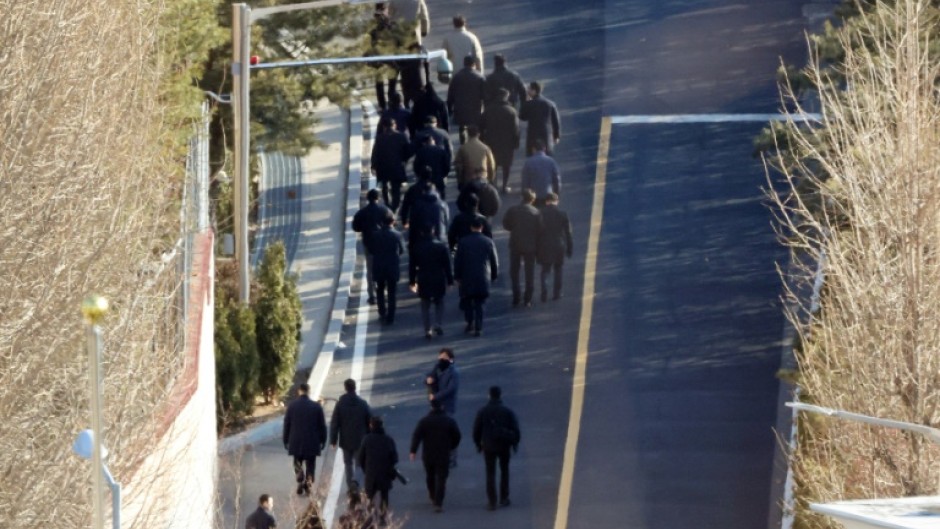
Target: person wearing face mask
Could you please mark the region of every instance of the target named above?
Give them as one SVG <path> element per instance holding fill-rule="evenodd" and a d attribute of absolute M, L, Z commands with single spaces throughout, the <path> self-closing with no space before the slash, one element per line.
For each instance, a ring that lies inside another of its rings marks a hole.
<path fill-rule="evenodd" d="M 456 403 L 459 386 L 459 372 L 455 364 L 455 355 L 453 349 L 445 347 L 440 350 L 437 362 L 434 367 L 426 376 L 425 380 L 429 394 L 428 398 L 431 403 L 441 408 L 448 416 L 453 417 L 456 410 Z M 450 452 L 450 468 L 457 467 L 457 457 L 456 448 Z"/>

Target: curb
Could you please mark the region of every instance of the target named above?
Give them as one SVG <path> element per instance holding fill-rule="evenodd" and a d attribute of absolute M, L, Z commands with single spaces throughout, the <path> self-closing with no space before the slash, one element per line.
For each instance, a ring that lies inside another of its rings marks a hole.
<path fill-rule="evenodd" d="M 361 103 L 355 103 L 349 110 L 349 136 L 347 170 L 347 179 L 344 224 L 344 244 L 339 273 L 329 322 L 322 346 L 307 382 L 311 386 L 311 395 L 321 395 L 324 386 L 337 349 L 346 347 L 341 341 L 341 333 L 349 303 L 351 286 L 357 258 L 357 237 L 351 226 L 352 215 L 359 209 L 362 186 L 362 173 L 363 111 Z M 219 440 L 218 447 L 218 455 L 224 455 L 239 449 L 263 443 L 277 438 L 282 433 L 283 417 L 278 417 L 258 424 L 242 432 Z M 352 95 L 355 100 L 362 98 L 356 90 Z"/>

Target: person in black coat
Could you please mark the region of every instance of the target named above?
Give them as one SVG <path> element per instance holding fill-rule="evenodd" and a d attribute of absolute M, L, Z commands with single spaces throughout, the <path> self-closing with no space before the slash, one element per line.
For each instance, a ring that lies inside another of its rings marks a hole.
<path fill-rule="evenodd" d="M 509 471 L 510 449 L 516 453 L 521 436 L 517 418 L 514 412 L 503 404 L 501 398 L 501 387 L 492 385 L 489 389 L 489 402 L 478 411 L 473 425 L 473 440 L 478 452 L 483 452 L 486 470 L 486 488 L 489 510 L 495 510 L 497 498 L 495 483 L 495 473 L 497 460 L 500 470 L 499 503 L 502 507 L 510 505 L 509 490 Z"/>
<path fill-rule="evenodd" d="M 460 211 L 466 211 L 468 208 L 468 200 L 470 195 L 475 195 L 478 199 L 478 209 L 480 214 L 488 218 L 494 217 L 499 211 L 501 204 L 499 193 L 486 179 L 483 169 L 479 167 L 476 171 L 475 177 L 465 184 L 461 190 L 457 200 L 457 206 Z"/>
<path fill-rule="evenodd" d="M 455 269 L 454 273 L 455 279 L 458 283 L 462 309 L 464 310 L 466 323 L 465 332 L 480 336 L 482 331 L 483 311 L 483 306 L 490 293 L 490 282 L 496 280 L 498 273 L 498 263 L 495 245 L 492 240 L 482 234 L 482 223 L 475 219 L 471 224 L 471 234 L 464 237 L 459 241 L 454 264 Z"/>
<path fill-rule="evenodd" d="M 370 247 L 372 235 L 381 229 L 385 218 L 393 215 L 390 209 L 383 204 L 379 204 L 379 191 L 371 188 L 367 193 L 367 205 L 355 213 L 351 226 L 355 232 L 361 233 L 364 250 L 367 276 L 367 285 L 368 301 L 370 305 L 375 303 L 375 288 L 374 284 L 372 254 Z"/>
<path fill-rule="evenodd" d="M 494 57 L 494 69 L 486 78 L 486 100 L 488 104 L 499 100 L 499 90 L 504 89 L 507 91 L 508 101 L 512 107 L 516 107 L 519 102 L 525 101 L 527 92 L 526 87 L 520 75 L 506 66 L 506 60 L 503 54 L 496 54 Z"/>
<path fill-rule="evenodd" d="M 452 254 L 455 251 L 460 239 L 471 233 L 471 225 L 474 219 L 479 219 L 483 226 L 482 233 L 486 236 L 492 239 L 492 230 L 489 221 L 482 215 L 478 212 L 479 202 L 479 198 L 476 194 L 470 193 L 464 199 L 460 205 L 462 208 L 452 221 L 448 233 L 448 245 Z"/>
<path fill-rule="evenodd" d="M 404 251 L 401 234 L 393 228 L 394 218 L 388 216 L 384 221 L 384 225 L 382 229 L 374 234 L 372 239 L 374 274 L 379 317 L 385 324 L 393 324 L 396 310 L 397 286 L 400 276 L 400 256 Z"/>
<path fill-rule="evenodd" d="M 523 103 L 518 117 L 528 123 L 526 137 L 526 155 L 531 156 L 535 151 L 536 140 L 540 140 L 544 143 L 547 154 L 551 156 L 554 151 L 554 145 L 560 141 L 561 135 L 561 125 L 558 110 L 554 103 L 541 95 L 542 87 L 538 82 L 533 81 L 529 86 L 529 100 Z"/>
<path fill-rule="evenodd" d="M 404 101 L 403 102 L 405 108 L 410 108 L 416 100 L 420 97 L 428 81 L 429 64 L 427 60 L 416 59 L 412 60 L 399 61 L 402 93 Z M 422 46 L 417 43 L 413 43 L 409 49 L 409 53 L 416 54 L 422 52 Z"/>
<path fill-rule="evenodd" d="M 546 205 L 541 209 L 542 221 L 538 245 L 538 259 L 541 266 L 541 299 L 544 303 L 547 299 L 547 279 L 549 272 L 554 271 L 553 300 L 560 299 L 562 290 L 562 274 L 564 259 L 572 257 L 573 247 L 571 226 L 568 214 L 558 207 L 558 196 L 550 192 L 546 199 Z"/>
<path fill-rule="evenodd" d="M 507 210 L 503 218 L 503 227 L 510 232 L 510 274 L 513 296 L 512 303 L 514 307 L 519 305 L 521 288 L 519 278 L 520 264 L 524 263 L 525 275 L 525 281 L 524 302 L 526 307 L 531 307 L 534 290 L 534 272 L 538 246 L 538 241 L 541 228 L 541 215 L 538 209 L 534 207 L 535 195 L 530 189 L 523 189 L 521 202 Z"/>
<path fill-rule="evenodd" d="M 396 466 L 398 462 L 397 448 L 393 439 L 385 433 L 382 418 L 375 416 L 369 420 L 369 427 L 370 431 L 364 438 L 358 452 L 358 462 L 364 470 L 365 478 L 364 488 L 367 496 L 373 504 L 376 493 L 380 494 L 380 514 L 383 520 L 387 513 L 389 500 L 389 492 L 396 474 Z"/>
<path fill-rule="evenodd" d="M 472 55 L 463 58 L 464 67 L 454 75 L 449 85 L 447 100 L 447 108 L 455 123 L 459 128 L 460 144 L 466 143 L 466 129 L 470 126 L 480 127 L 485 96 L 485 79 L 476 69 L 476 60 Z"/>
<path fill-rule="evenodd" d="M 410 111 L 402 106 L 402 96 L 397 91 L 389 95 L 388 102 L 388 108 L 382 112 L 380 118 L 388 118 L 395 123 L 396 130 L 403 133 L 407 133 L 410 120 Z M 405 136 L 410 138 L 410 135 Z"/>
<path fill-rule="evenodd" d="M 411 155 L 411 147 L 406 135 L 396 130 L 394 121 L 387 117 L 383 117 L 379 122 L 378 133 L 374 141 L 371 156 L 371 164 L 372 170 L 382 187 L 383 198 L 386 204 L 393 211 L 397 211 L 400 203 L 401 187 L 406 180 L 406 163 Z"/>
<path fill-rule="evenodd" d="M 449 209 L 446 203 L 439 198 L 432 184 L 425 180 L 418 183 L 420 192 L 410 209 L 408 221 L 409 233 L 409 255 L 413 252 L 414 244 L 421 240 L 428 237 L 439 240 L 444 240 L 449 220 Z"/>
<path fill-rule="evenodd" d="M 355 492 L 357 488 L 355 477 L 356 456 L 363 439 L 368 432 L 371 413 L 368 403 L 356 394 L 356 380 L 348 379 L 344 381 L 345 394 L 339 398 L 333 411 L 330 423 L 330 444 L 335 449 L 338 445 L 342 449 L 347 489 L 351 492 Z"/>
<path fill-rule="evenodd" d="M 446 201 L 446 192 L 445 179 L 450 171 L 450 162 L 447 152 L 443 146 L 437 145 L 435 138 L 430 135 L 422 135 L 420 145 L 416 146 L 413 164 L 413 171 L 418 178 L 427 178 L 434 184 L 441 199 Z"/>
<path fill-rule="evenodd" d="M 400 207 L 398 211 L 401 224 L 405 230 L 409 228 L 410 217 L 413 206 L 424 191 L 424 184 L 429 179 L 426 177 L 427 171 L 423 171 L 416 175 L 417 179 L 415 183 L 409 186 L 403 196 Z"/>
<path fill-rule="evenodd" d="M 252 514 L 248 516 L 246 520 L 245 529 L 275 529 L 277 526 L 275 518 L 270 512 L 273 507 L 273 498 L 267 494 L 262 494 L 259 498 L 259 506 Z"/>
<path fill-rule="evenodd" d="M 410 450 L 410 459 L 414 462 L 418 450 L 423 444 L 422 459 L 426 475 L 426 485 L 436 512 L 442 512 L 442 506 L 446 491 L 446 482 L 449 472 L 449 465 L 450 453 L 458 447 L 461 439 L 461 433 L 455 420 L 444 412 L 439 401 L 431 401 L 431 412 L 419 421 L 412 435 Z"/>
<path fill-rule="evenodd" d="M 315 480 L 315 462 L 327 442 L 327 430 L 323 410 L 319 403 L 308 398 L 309 386 L 305 383 L 299 386 L 297 391 L 298 397 L 288 407 L 284 417 L 282 438 L 285 448 L 293 459 L 293 466 L 297 483 L 297 494 L 307 494 L 311 489 Z"/>
<path fill-rule="evenodd" d="M 409 124 L 409 129 L 413 139 L 418 129 L 427 124 L 430 118 L 434 118 L 437 127 L 445 132 L 449 131 L 449 125 L 447 107 L 445 103 L 437 94 L 432 83 L 428 82 L 425 86 L 422 92 L 411 108 L 411 120 Z"/>
<path fill-rule="evenodd" d="M 488 103 L 482 118 L 481 133 L 482 141 L 488 145 L 493 153 L 496 166 L 502 168 L 503 176 L 501 189 L 504 194 L 510 191 L 508 184 L 515 151 L 519 146 L 520 134 L 520 126 L 517 112 L 509 102 L 509 92 L 503 88 L 499 88 L 494 100 Z"/>
<path fill-rule="evenodd" d="M 422 128 L 417 129 L 412 136 L 412 152 L 417 151 L 420 146 L 424 144 L 426 135 L 432 137 L 435 145 L 442 148 L 445 152 L 446 165 L 449 173 L 453 160 L 453 152 L 452 143 L 446 129 L 439 128 L 437 125 L 439 122 L 435 116 L 427 116 Z"/>
<path fill-rule="evenodd" d="M 443 335 L 442 321 L 444 305 L 443 300 L 447 290 L 454 283 L 450 253 L 446 245 L 441 241 L 432 238 L 426 233 L 420 242 L 415 244 L 409 258 L 409 282 L 411 290 L 416 293 L 420 299 L 422 321 L 426 339 L 431 339 L 434 334 Z M 430 306 L 434 304 L 434 326 L 432 331 L 430 312 Z"/>

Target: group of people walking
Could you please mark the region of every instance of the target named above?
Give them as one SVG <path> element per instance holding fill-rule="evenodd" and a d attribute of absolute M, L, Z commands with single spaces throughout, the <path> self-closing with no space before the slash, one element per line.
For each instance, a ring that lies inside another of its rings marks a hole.
<path fill-rule="evenodd" d="M 348 378 L 344 383 L 345 393 L 338 399 L 327 427 L 322 406 L 310 398 L 308 384 L 301 384 L 297 390 L 297 398 L 287 407 L 283 427 L 283 444 L 292 459 L 298 495 L 308 495 L 314 485 L 316 460 L 328 445 L 342 450 L 345 482 L 351 503 L 355 504 L 362 492 L 380 525 L 385 522 L 389 504 L 389 493 L 396 479 L 407 485 L 408 481 L 398 470 L 399 458 L 396 442 L 385 430 L 384 422 L 357 393 L 356 381 Z M 439 349 L 436 362 L 424 376 L 430 410 L 417 423 L 412 433 L 409 446 L 409 460 L 416 461 L 420 450 L 428 496 L 435 512 L 442 512 L 448 477 L 456 464 L 456 451 L 464 437 L 455 418 L 460 379 L 453 348 Z M 521 438 L 519 422 L 514 412 L 502 403 L 502 392 L 500 386 L 490 386 L 487 403 L 477 411 L 473 424 L 472 441 L 485 460 L 487 509 L 510 505 L 509 470 L 510 454 L 517 451 Z M 259 498 L 259 508 L 247 518 L 246 529 L 268 529 L 275 526 L 272 513 L 273 498 L 266 494 Z M 497 487 L 497 468 L 500 475 Z"/>
<path fill-rule="evenodd" d="M 509 194 L 513 160 L 522 136 L 520 121 L 528 122 L 525 141 L 526 159 L 521 172 L 520 203 L 506 211 L 501 224 L 510 234 L 510 273 L 514 306 L 532 306 L 535 287 L 535 264 L 541 264 L 541 301 L 561 298 L 563 261 L 572 254 L 571 224 L 566 213 L 559 207 L 562 185 L 560 168 L 551 155 L 561 136 L 561 121 L 555 104 L 543 96 L 540 82 L 525 84 L 518 73 L 508 68 L 505 55 L 494 55 L 494 70 L 485 78 L 481 72 L 484 64 L 482 47 L 461 14 L 453 18 L 454 29 L 441 42 L 451 58 L 460 60 L 464 67 L 453 76 L 448 88 L 446 102 L 440 99 L 430 81 L 414 94 L 405 89 L 405 61 L 397 65 L 394 73 L 377 88 L 379 106 L 383 109 L 372 148 L 371 166 L 381 190 L 368 191 L 367 204 L 353 218 L 353 229 L 361 234 L 366 256 L 368 303 L 378 305 L 379 318 L 385 325 L 395 322 L 402 258 L 407 247 L 409 289 L 419 296 L 424 337 L 430 339 L 443 334 L 444 295 L 456 282 L 467 335 L 480 336 L 483 329 L 484 307 L 500 269 L 492 228 L 503 198 Z M 378 4 L 375 35 L 395 25 L 386 4 Z M 447 178 L 453 172 L 458 193 L 454 218 L 446 201 Z M 415 34 L 427 38 L 429 25 L 420 18 L 407 21 L 419 28 Z M 398 94 L 389 78 L 402 78 L 404 97 Z M 450 135 L 451 124 L 458 130 L 459 146 L 455 149 Z M 501 171 L 501 185 L 497 188 L 497 171 Z M 410 179 L 411 184 L 403 194 L 401 189 Z M 426 6 L 414 12 L 427 14 Z M 547 282 L 553 276 L 551 290 Z"/>

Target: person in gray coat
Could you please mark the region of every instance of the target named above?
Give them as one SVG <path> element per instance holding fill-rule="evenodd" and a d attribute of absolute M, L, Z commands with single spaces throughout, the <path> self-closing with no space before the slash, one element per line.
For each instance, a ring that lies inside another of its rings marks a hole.
<path fill-rule="evenodd" d="M 480 127 L 482 118 L 483 106 L 485 98 L 485 78 L 477 71 L 473 56 L 465 56 L 463 60 L 464 67 L 454 75 L 449 85 L 446 104 L 454 123 L 458 125 L 461 144 L 465 143 L 467 137 L 466 132 L 467 127 L 472 126 Z"/>
<path fill-rule="evenodd" d="M 522 106 L 520 110 L 520 119 L 527 122 L 526 153 L 530 157 L 535 151 L 535 144 L 537 140 L 542 141 L 548 155 L 553 154 L 554 147 L 561 139 L 561 124 L 558 110 L 554 103 L 541 95 L 542 89 L 540 83 L 534 81 L 529 84 L 528 94 L 529 98 Z"/>
<path fill-rule="evenodd" d="M 297 388 L 298 398 L 291 402 L 287 409 L 284 419 L 282 440 L 289 455 L 293 457 L 293 467 L 297 483 L 297 495 L 307 494 L 312 488 L 315 478 L 315 461 L 327 443 L 327 430 L 323 410 L 319 403 L 309 398 L 309 384 L 303 383 Z"/>
<path fill-rule="evenodd" d="M 499 88 L 494 100 L 487 104 L 482 118 L 481 133 L 481 138 L 490 148 L 494 156 L 496 166 L 501 167 L 503 176 L 501 190 L 504 194 L 510 191 L 508 184 L 515 151 L 519 147 L 520 133 L 520 126 L 517 112 L 510 101 L 510 93 L 504 88 Z"/>
<path fill-rule="evenodd" d="M 571 258 L 573 250 L 572 234 L 570 221 L 567 213 L 558 207 L 558 195 L 550 193 L 542 210 L 542 224 L 539 236 L 538 249 L 538 259 L 541 265 L 541 301 L 545 302 L 547 298 L 547 278 L 550 272 L 554 272 L 553 300 L 560 299 L 562 292 L 562 271 L 565 257 Z"/>
<path fill-rule="evenodd" d="M 482 234 L 483 224 L 479 219 L 472 219 L 471 224 L 471 233 L 465 236 L 459 241 L 455 258 L 455 279 L 459 284 L 460 305 L 465 315 L 466 326 L 465 333 L 472 333 L 477 337 L 481 336 L 482 329 L 484 304 L 490 293 L 490 282 L 495 281 L 498 275 L 498 261 L 495 246 L 492 240 Z"/>
<path fill-rule="evenodd" d="M 363 439 L 368 432 L 369 422 L 371 411 L 367 402 L 356 394 L 356 380 L 348 379 L 344 381 L 345 394 L 339 398 L 333 411 L 330 423 L 330 444 L 335 449 L 338 445 L 342 449 L 347 489 L 354 494 L 358 488 L 355 478 L 356 456 Z"/>
<path fill-rule="evenodd" d="M 513 295 L 512 306 L 517 307 L 520 303 L 520 283 L 519 279 L 520 265 L 524 263 L 525 273 L 524 305 L 531 308 L 534 289 L 534 272 L 537 253 L 537 245 L 542 222 L 540 211 L 533 206 L 535 195 L 530 189 L 523 189 L 521 202 L 507 210 L 503 218 L 503 227 L 510 232 L 510 273 Z"/>

